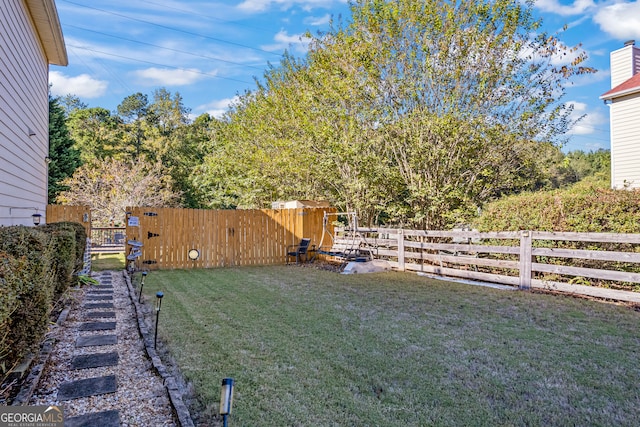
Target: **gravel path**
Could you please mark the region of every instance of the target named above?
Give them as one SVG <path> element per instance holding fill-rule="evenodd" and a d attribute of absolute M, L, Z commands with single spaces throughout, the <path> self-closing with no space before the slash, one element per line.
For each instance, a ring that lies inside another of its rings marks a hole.
<path fill-rule="evenodd" d="M 119 410 L 120 426 L 178 426 L 163 379 L 158 375 L 146 354 L 143 341 L 138 330 L 137 319 L 125 279 L 121 272 L 100 273 L 96 278 L 106 283 L 109 276 L 113 285 L 113 309 L 88 310 L 82 304 L 100 302 L 87 300 L 90 286 L 76 291 L 76 298 L 83 302 L 72 307 L 65 322 L 51 331 L 56 342 L 35 392 L 29 401 L 29 405 L 58 405 L 64 408 L 65 419 L 76 416 L 110 410 Z M 58 390 L 61 384 L 72 381 L 115 374 L 117 381 L 117 392 L 63 401 L 58 400 Z M 107 353 L 118 352 L 118 362 L 116 366 L 72 370 L 71 361 L 74 356 L 95 353 Z M 117 335 L 117 344 L 101 346 L 76 347 L 76 338 L 97 335 L 113 335 Z M 79 331 L 80 325 L 88 322 L 116 320 L 116 329 L 100 331 Z M 115 311 L 117 317 L 92 319 L 85 315 L 90 311 Z"/>

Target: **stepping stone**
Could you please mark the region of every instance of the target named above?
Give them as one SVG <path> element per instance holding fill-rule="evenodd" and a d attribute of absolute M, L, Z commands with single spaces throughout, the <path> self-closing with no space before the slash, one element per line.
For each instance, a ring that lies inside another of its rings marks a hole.
<path fill-rule="evenodd" d="M 83 305 L 83 307 L 87 309 L 102 309 L 109 308 L 113 309 L 115 304 L 111 303 L 88 303 Z"/>
<path fill-rule="evenodd" d="M 90 295 L 100 295 L 104 294 L 113 295 L 115 291 L 111 290 L 89 290 L 87 293 Z"/>
<path fill-rule="evenodd" d="M 108 311 L 104 311 L 102 312 L 90 312 L 86 313 L 86 317 L 91 318 L 111 318 L 116 316 L 115 312 Z"/>
<path fill-rule="evenodd" d="M 92 336 L 81 336 L 77 338 L 75 346 L 79 347 L 98 346 L 113 345 L 117 344 L 117 335 L 94 335 Z"/>
<path fill-rule="evenodd" d="M 85 322 L 80 325 L 78 329 L 80 331 L 93 331 L 108 330 L 112 330 L 116 329 L 116 322 Z"/>
<path fill-rule="evenodd" d="M 101 290 L 113 290 L 113 285 L 109 284 L 101 284 L 99 285 L 95 285 L 90 289 Z"/>
<path fill-rule="evenodd" d="M 71 361 L 71 369 L 83 369 L 101 367 L 110 366 L 114 366 L 118 364 L 119 357 L 117 352 L 111 352 L 109 353 L 97 353 L 85 355 L 79 355 L 74 357 Z"/>
<path fill-rule="evenodd" d="M 117 384 L 115 375 L 111 375 L 107 376 L 91 378 L 64 383 L 59 386 L 58 391 L 57 399 L 63 401 L 103 394 L 114 393 L 117 389 Z"/>
<path fill-rule="evenodd" d="M 86 301 L 92 301 L 109 300 L 113 300 L 113 295 L 87 295 L 85 298 Z"/>
<path fill-rule="evenodd" d="M 106 427 L 119 427 L 120 423 L 119 410 L 109 410 L 100 412 L 87 414 L 69 418 L 64 421 L 65 427 L 93 427 L 97 426 Z"/>

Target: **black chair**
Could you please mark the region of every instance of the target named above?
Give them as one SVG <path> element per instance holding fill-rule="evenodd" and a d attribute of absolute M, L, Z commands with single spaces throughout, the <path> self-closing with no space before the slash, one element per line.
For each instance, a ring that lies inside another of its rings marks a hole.
<path fill-rule="evenodd" d="M 296 264 L 300 263 L 301 259 L 304 257 L 305 263 L 308 259 L 308 249 L 310 245 L 311 239 L 309 238 L 302 238 L 299 245 L 291 245 L 287 246 L 287 253 L 286 262 L 288 265 L 290 257 L 295 257 Z"/>

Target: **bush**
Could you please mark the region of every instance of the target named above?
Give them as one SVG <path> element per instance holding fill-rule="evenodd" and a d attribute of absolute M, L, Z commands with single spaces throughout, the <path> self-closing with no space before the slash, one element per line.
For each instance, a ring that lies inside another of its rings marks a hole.
<path fill-rule="evenodd" d="M 48 238 L 45 234 L 34 228 L 18 226 L 0 229 L 0 251 L 4 256 L 14 260 L 7 262 L 2 281 L 2 286 L 7 288 L 1 293 L 8 299 L 15 299 L 15 301 L 5 301 L 9 305 L 15 307 L 11 312 L 6 322 L 7 330 L 3 332 L 3 341 L 4 348 L 0 350 L 0 354 L 4 354 L 4 369 L 11 369 L 14 364 L 19 362 L 26 353 L 36 349 L 47 329 L 53 292 L 53 279 L 50 254 L 48 247 Z"/>
<path fill-rule="evenodd" d="M 593 232 L 640 233 L 640 191 L 616 190 L 600 187 L 591 183 L 579 183 L 566 190 L 559 190 L 521 194 L 501 199 L 486 206 L 481 215 L 474 223 L 474 227 L 482 231 L 509 231 L 526 230 L 568 232 Z"/>
<path fill-rule="evenodd" d="M 568 189 L 522 194 L 505 198 L 488 205 L 481 215 L 474 223 L 474 227 L 481 231 L 511 231 L 524 230 L 566 232 L 640 233 L 640 191 L 622 190 L 613 190 L 596 185 L 592 182 L 579 183 Z M 551 264 L 598 269 L 611 269 L 636 273 L 640 272 L 640 265 L 632 263 L 601 261 L 578 258 L 564 258 L 544 257 L 543 262 Z M 539 240 L 534 243 L 537 247 L 547 247 L 571 249 L 602 250 L 628 252 L 638 251 L 637 245 L 627 244 L 568 241 L 543 241 Z M 566 280 L 579 284 L 604 286 L 629 290 L 638 290 L 638 284 L 567 276 Z M 545 280 L 557 280 L 560 276 L 547 273 L 536 273 L 536 277 Z"/>
<path fill-rule="evenodd" d="M 67 222 L 58 222 L 39 227 L 40 231 L 44 232 L 49 236 L 52 256 L 52 268 L 56 276 L 54 280 L 55 286 L 53 298 L 54 301 L 58 300 L 63 293 L 74 283 L 74 277 L 83 269 L 84 254 L 86 243 L 86 232 L 83 226 L 77 223 Z"/>
<path fill-rule="evenodd" d="M 50 315 L 54 302 L 67 290 L 73 279 L 73 275 L 82 264 L 86 238 L 86 233 L 81 225 L 77 226 L 70 223 L 59 223 L 36 228 L 20 226 L 0 228 L 0 359 L 0 380 L 27 354 L 37 349 L 48 329 Z M 78 248 L 78 241 L 82 241 L 81 249 Z"/>

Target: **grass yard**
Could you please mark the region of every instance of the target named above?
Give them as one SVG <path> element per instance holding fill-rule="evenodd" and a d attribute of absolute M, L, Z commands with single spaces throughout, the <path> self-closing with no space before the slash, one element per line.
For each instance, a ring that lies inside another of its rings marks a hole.
<path fill-rule="evenodd" d="M 92 263 L 92 271 L 117 270 L 124 270 L 126 266 L 125 261 L 125 253 L 95 253 L 91 255 Z"/>
<path fill-rule="evenodd" d="M 233 411 L 229 424 L 239 426 L 470 426 L 637 425 L 640 415 L 640 339 L 638 335 L 640 313 L 624 307 L 566 297 L 489 288 L 431 280 L 413 274 L 391 273 L 346 276 L 310 268 L 282 266 L 151 272 L 145 282 L 146 301 L 152 304 L 156 291 L 164 291 L 159 335 L 199 399 L 191 414 L 203 425 L 221 425 L 217 415 L 221 379 L 230 376 L 236 381 Z"/>

